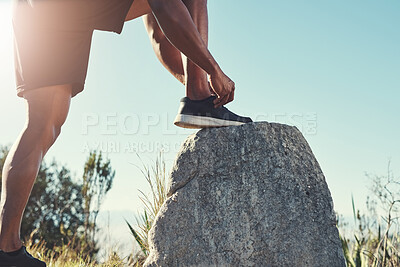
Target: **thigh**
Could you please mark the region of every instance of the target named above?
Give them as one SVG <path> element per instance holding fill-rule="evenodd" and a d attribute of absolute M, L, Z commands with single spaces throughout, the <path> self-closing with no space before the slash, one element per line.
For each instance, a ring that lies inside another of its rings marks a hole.
<path fill-rule="evenodd" d="M 17 86 L 17 95 L 23 97 L 25 92 L 39 88 L 65 84 L 72 84 L 72 97 L 83 90 L 87 71 L 92 35 L 93 30 L 82 27 L 82 29 L 76 29 L 71 26 L 74 26 L 66 21 L 55 23 L 54 15 L 50 12 L 56 12 L 53 6 L 47 5 L 43 6 L 45 3 L 54 1 L 43 1 L 40 6 L 36 5 L 32 5 L 19 1 L 15 8 L 13 17 L 14 35 L 14 46 L 15 70 Z M 49 12 L 53 16 L 47 16 Z"/>
<path fill-rule="evenodd" d="M 124 20 L 134 1 L 134 6 L 138 6 L 137 2 L 140 3 L 144 0 L 55 0 L 14 0 L 15 5 L 14 12 L 14 17 L 19 16 L 18 20 L 24 20 L 25 17 L 29 20 L 35 19 L 37 24 L 41 24 L 41 27 L 52 27 L 57 29 L 70 30 L 91 30 L 95 29 L 120 33 L 122 30 Z"/>
<path fill-rule="evenodd" d="M 9 158 L 11 166 L 16 166 L 24 163 L 26 168 L 33 168 L 35 172 L 40 161 L 61 132 L 61 127 L 66 120 L 69 109 L 71 97 L 71 85 L 58 85 L 47 87 L 39 88 L 25 93 L 25 97 L 27 105 L 27 119 L 25 127 L 9 152 L 13 155 Z"/>

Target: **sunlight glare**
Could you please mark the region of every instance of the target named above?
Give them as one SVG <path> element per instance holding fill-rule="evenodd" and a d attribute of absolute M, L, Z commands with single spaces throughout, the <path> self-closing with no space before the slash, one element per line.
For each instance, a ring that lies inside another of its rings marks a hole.
<path fill-rule="evenodd" d="M 14 82 L 13 53 L 13 43 L 12 20 L 12 5 L 10 0 L 5 2 L 0 2 L 0 70 L 1 86 L 2 88 L 6 87 L 13 86 Z"/>
<path fill-rule="evenodd" d="M 0 0 L 0 123 L 1 127 L 10 127 L 11 131 L 3 132 L 1 133 L 2 140 L 0 140 L 1 144 L 8 144 L 14 140 L 22 126 L 24 122 L 25 112 L 25 103 L 20 98 L 16 96 L 14 68 L 13 47 L 12 13 L 12 1 L 7 0 L 7 1 Z"/>

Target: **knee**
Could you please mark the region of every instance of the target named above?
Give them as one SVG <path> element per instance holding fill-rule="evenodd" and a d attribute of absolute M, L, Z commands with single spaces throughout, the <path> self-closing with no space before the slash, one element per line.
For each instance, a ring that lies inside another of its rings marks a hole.
<path fill-rule="evenodd" d="M 28 123 L 25 132 L 39 143 L 43 145 L 44 149 L 48 149 L 56 140 L 60 134 L 63 123 L 64 122 L 50 121 L 41 121 L 40 123 L 36 123 L 32 122 Z"/>
<path fill-rule="evenodd" d="M 61 132 L 61 130 L 63 123 L 57 122 L 49 122 L 43 129 L 43 136 L 47 136 L 49 137 L 49 141 L 52 143 L 57 139 Z"/>
<path fill-rule="evenodd" d="M 24 134 L 29 141 L 38 142 L 40 143 L 41 149 L 46 149 L 51 146 L 60 134 L 62 125 L 63 125 L 67 117 L 70 103 L 72 86 L 70 84 L 62 85 L 44 87 L 29 91 L 23 95 L 27 101 L 28 107 L 27 122 L 24 130 Z"/>
<path fill-rule="evenodd" d="M 53 142 L 57 139 L 61 132 L 62 124 L 55 124 L 51 126 L 49 130 L 50 131 L 52 136 L 52 140 Z"/>

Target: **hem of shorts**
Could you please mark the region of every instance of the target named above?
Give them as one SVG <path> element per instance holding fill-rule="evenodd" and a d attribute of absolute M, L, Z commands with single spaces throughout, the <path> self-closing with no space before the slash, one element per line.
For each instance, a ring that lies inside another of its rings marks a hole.
<path fill-rule="evenodd" d="M 84 83 L 80 82 L 59 82 L 57 83 L 51 83 L 43 85 L 31 86 L 29 87 L 25 85 L 21 85 L 16 88 L 18 98 L 19 97 L 24 98 L 24 92 L 29 91 L 30 91 L 41 88 L 46 87 L 71 84 L 72 86 L 71 98 L 75 97 L 77 94 L 81 93 L 84 89 Z"/>
<path fill-rule="evenodd" d="M 124 15 L 122 19 L 122 22 L 121 22 L 117 25 L 116 26 L 112 31 L 118 34 L 121 34 L 125 23 L 125 19 L 129 11 L 131 6 L 132 6 L 134 0 L 127 0 L 128 6 L 128 8 L 124 9 L 127 11 L 123 13 Z"/>

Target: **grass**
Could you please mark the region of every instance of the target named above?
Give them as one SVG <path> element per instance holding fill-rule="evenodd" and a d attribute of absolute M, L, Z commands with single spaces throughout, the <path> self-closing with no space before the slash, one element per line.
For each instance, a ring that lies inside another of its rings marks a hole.
<path fill-rule="evenodd" d="M 47 249 L 44 241 L 36 242 L 33 241 L 33 234 L 27 238 L 25 244 L 29 252 L 35 257 L 46 262 L 49 267 L 95 267 L 142 266 L 149 253 L 149 249 L 147 240 L 148 234 L 157 214 L 166 198 L 167 182 L 165 164 L 161 152 L 152 167 L 148 167 L 143 164 L 141 171 L 149 185 L 151 190 L 150 196 L 139 190 L 140 194 L 140 199 L 144 206 L 143 214 L 137 217 L 135 226 L 126 221 L 128 227 L 139 246 L 141 250 L 125 258 L 120 258 L 116 251 L 108 252 L 109 256 L 104 263 L 99 263 L 94 259 L 82 254 L 74 248 L 74 244 L 69 244 L 62 247 L 57 247 L 52 250 Z"/>
<path fill-rule="evenodd" d="M 48 267 L 111 267 L 111 266 L 115 267 L 132 266 L 132 255 L 125 258 L 121 258 L 115 249 L 111 248 L 105 252 L 104 262 L 100 263 L 94 258 L 92 258 L 86 254 L 84 254 L 86 250 L 82 248 L 82 244 L 76 236 L 66 245 L 53 247 L 53 249 L 48 248 L 45 241 L 40 241 L 34 240 L 35 231 L 33 231 L 30 236 L 26 238 L 24 244 L 27 248 L 28 252 L 34 256 L 34 257 L 46 262 Z"/>
<path fill-rule="evenodd" d="M 46 262 L 48 267 L 111 267 L 126 266 L 126 259 L 122 259 L 115 253 L 111 253 L 108 259 L 104 263 L 100 264 L 95 260 L 83 255 L 67 246 L 59 247 L 52 250 L 46 249 L 44 241 L 34 243 L 29 239 L 25 244 L 29 252 L 35 257 L 41 260 Z"/>
<path fill-rule="evenodd" d="M 338 217 L 338 226 L 344 254 L 348 267 L 391 267 L 400 266 L 400 227 L 399 223 L 400 213 L 400 180 L 395 178 L 389 170 L 387 176 L 371 176 L 371 195 L 367 199 L 367 212 L 363 214 L 357 209 L 353 199 L 352 200 L 354 223 L 354 227 L 350 227 Z M 100 264 L 72 249 L 69 245 L 50 251 L 46 249 L 43 242 L 34 244 L 30 239 L 26 243 L 28 250 L 35 256 L 47 262 L 48 266 L 73 267 L 86 266 L 90 267 L 127 266 L 142 266 L 149 254 L 148 235 L 151 227 L 162 205 L 166 199 L 167 184 L 165 165 L 162 155 L 160 154 L 152 167 L 143 166 L 141 170 L 150 187 L 151 191 L 149 196 L 140 191 L 140 199 L 144 206 L 143 214 L 137 217 L 135 226 L 126 221 L 128 228 L 141 249 L 127 258 L 121 259 L 116 252 L 110 252 L 107 260 Z"/>
<path fill-rule="evenodd" d="M 148 236 L 152 225 L 160 209 L 167 197 L 167 180 L 165 164 L 162 153 L 160 153 L 152 167 L 148 167 L 142 163 L 141 171 L 150 187 L 151 191 L 149 196 L 139 190 L 140 194 L 141 194 L 140 199 L 144 206 L 144 209 L 142 215 L 136 218 L 136 227 L 132 226 L 128 221 L 126 221 L 128 228 L 135 239 L 141 250 L 140 252 L 135 254 L 134 261 L 137 266 L 142 266 L 149 254 Z"/>
<path fill-rule="evenodd" d="M 338 222 L 339 227 L 342 233 L 340 237 L 345 257 L 349 267 L 362 267 L 366 266 L 377 267 L 386 266 L 391 267 L 400 266 L 400 236 L 399 232 L 400 204 L 400 184 L 399 179 L 395 179 L 390 169 L 390 162 L 388 168 L 388 172 L 386 176 L 367 175 L 371 181 L 371 197 L 367 197 L 367 214 L 361 214 L 360 210 L 357 210 L 353 198 L 352 200 L 354 223 L 356 227 L 347 238 L 343 233 L 346 226 Z"/>
<path fill-rule="evenodd" d="M 349 267 L 360 267 L 369 266 L 373 267 L 388 266 L 393 267 L 400 266 L 400 256 L 399 252 L 400 244 L 400 239 L 398 225 L 395 229 L 391 229 L 392 226 L 388 225 L 386 229 L 382 228 L 379 224 L 376 229 L 367 229 L 359 230 L 364 227 L 362 218 L 358 212 L 356 219 L 357 220 L 359 229 L 353 231 L 349 238 L 346 238 L 342 233 L 340 236 L 341 241 L 345 258 Z"/>

